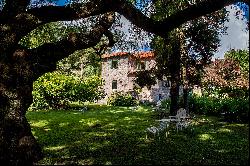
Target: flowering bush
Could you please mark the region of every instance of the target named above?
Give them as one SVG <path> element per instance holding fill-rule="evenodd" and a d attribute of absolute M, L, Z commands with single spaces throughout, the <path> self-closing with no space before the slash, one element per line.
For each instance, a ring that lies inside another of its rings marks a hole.
<path fill-rule="evenodd" d="M 205 68 L 205 71 L 204 76 L 202 80 L 204 89 L 207 94 L 211 96 L 212 95 L 220 96 L 237 97 L 245 97 L 249 96 L 248 92 L 249 86 L 249 81 L 244 75 L 240 67 L 239 62 L 229 58 L 225 59 L 216 60 L 211 64 Z"/>

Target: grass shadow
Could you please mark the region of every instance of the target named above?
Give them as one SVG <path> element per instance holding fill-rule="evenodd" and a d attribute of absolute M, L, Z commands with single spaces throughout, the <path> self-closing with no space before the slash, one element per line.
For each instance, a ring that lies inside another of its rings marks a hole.
<path fill-rule="evenodd" d="M 221 122 L 215 117 L 198 116 L 192 120 L 192 125 L 186 129 L 177 133 L 173 127 L 169 129 L 170 135 L 166 138 L 145 140 L 145 129 L 151 125 L 156 125 L 156 122 L 152 115 L 155 114 L 147 107 L 140 107 L 136 108 L 91 105 L 86 112 L 67 110 L 42 110 L 35 112 L 28 112 L 27 115 L 31 125 L 33 133 L 43 148 L 46 157 L 38 163 L 47 165 L 62 164 L 67 164 L 90 165 L 94 164 L 111 165 L 124 165 L 141 164 L 146 165 L 161 164 L 166 165 L 170 164 L 177 165 L 212 165 L 222 164 L 229 165 L 244 165 L 248 164 L 249 154 L 249 128 L 248 124 L 236 124 Z"/>

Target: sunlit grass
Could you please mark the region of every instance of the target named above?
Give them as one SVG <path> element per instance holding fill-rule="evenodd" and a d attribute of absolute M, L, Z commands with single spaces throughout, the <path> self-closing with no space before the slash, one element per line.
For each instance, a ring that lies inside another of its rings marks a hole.
<path fill-rule="evenodd" d="M 71 164 L 86 165 L 100 164 L 105 165 L 132 165 L 147 164 L 180 165 L 184 164 L 191 165 L 247 165 L 249 157 L 249 128 L 248 124 L 232 124 L 219 121 L 217 117 L 197 116 L 192 120 L 192 126 L 184 130 L 177 133 L 173 125 L 169 130 L 169 134 L 167 138 L 162 135 L 160 139 L 151 137 L 146 139 L 145 129 L 152 125 L 158 125 L 155 119 L 155 112 L 151 111 L 149 107 L 141 107 L 137 108 L 90 105 L 88 111 L 83 112 L 70 110 L 41 110 L 27 113 L 27 117 L 31 125 L 33 133 L 42 147 L 45 155 L 44 159 L 38 162 L 38 164 L 53 165 Z"/>
<path fill-rule="evenodd" d="M 218 132 L 233 132 L 229 129 L 225 128 L 222 128 L 218 129 Z"/>
<path fill-rule="evenodd" d="M 200 136 L 199 134 L 199 139 L 203 140 L 204 141 L 211 139 L 213 139 L 213 137 L 209 134 L 201 134 Z"/>
<path fill-rule="evenodd" d="M 37 121 L 30 121 L 31 126 L 36 127 L 45 127 L 48 123 L 48 121 L 46 120 L 41 120 Z"/>

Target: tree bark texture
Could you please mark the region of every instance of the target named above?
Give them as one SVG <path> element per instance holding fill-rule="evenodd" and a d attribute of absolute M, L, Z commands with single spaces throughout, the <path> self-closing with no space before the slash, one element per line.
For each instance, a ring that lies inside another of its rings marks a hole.
<path fill-rule="evenodd" d="M 180 65 L 181 57 L 180 46 L 180 42 L 177 37 L 174 43 L 172 43 L 173 49 L 172 47 L 172 51 L 173 51 L 171 56 L 170 57 L 170 76 L 171 83 L 170 96 L 171 100 L 170 109 L 170 114 L 172 115 L 176 115 L 176 113 L 179 107 L 178 105 L 179 95 L 180 79 Z"/>
<path fill-rule="evenodd" d="M 41 149 L 31 132 L 30 126 L 25 116 L 26 111 L 32 102 L 32 94 L 33 78 L 32 65 L 28 63 L 23 57 L 17 57 L 24 55 L 24 52 L 18 52 L 16 59 L 10 59 L 7 61 L 0 61 L 0 163 L 10 165 L 31 165 L 35 162 L 42 158 Z"/>
<path fill-rule="evenodd" d="M 0 24 L 0 44 L 2 43 L 0 50 L 0 163 L 3 163 L 7 165 L 32 165 L 36 162 L 42 159 L 42 152 L 40 147 L 35 138 L 32 134 L 30 126 L 25 116 L 26 113 L 32 101 L 32 96 L 33 82 L 38 78 L 45 73 L 50 72 L 56 69 L 56 62 L 70 55 L 76 50 L 83 49 L 95 46 L 100 40 L 104 33 L 109 38 L 113 38 L 108 31 L 108 28 L 112 25 L 114 16 L 113 13 L 108 13 L 100 18 L 96 25 L 95 25 L 90 32 L 74 33 L 69 34 L 66 38 L 54 43 L 48 43 L 33 49 L 28 49 L 18 44 L 19 38 L 19 34 L 22 30 L 22 27 L 14 27 L 13 24 Z M 21 31 L 16 31 L 16 29 L 21 28 Z M 17 26 L 18 22 L 12 21 L 15 22 Z"/>
<path fill-rule="evenodd" d="M 188 100 L 189 89 L 188 88 L 184 86 L 183 91 L 183 102 L 184 106 L 183 104 L 184 108 L 188 111 L 186 112 L 189 113 L 189 98 Z"/>

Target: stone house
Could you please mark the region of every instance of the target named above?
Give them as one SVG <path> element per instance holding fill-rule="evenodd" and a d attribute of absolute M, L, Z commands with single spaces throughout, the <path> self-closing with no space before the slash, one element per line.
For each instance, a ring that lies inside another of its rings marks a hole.
<path fill-rule="evenodd" d="M 129 53 L 127 52 L 120 52 L 102 55 L 102 70 L 101 74 L 104 81 L 104 85 L 103 87 L 107 96 L 103 99 L 104 104 L 107 100 L 107 99 L 113 92 L 118 91 L 134 93 L 134 87 L 137 86 L 134 81 L 136 77 L 135 72 L 141 70 L 149 70 L 156 66 L 154 52 L 150 51 L 146 52 Z M 170 97 L 170 80 L 166 79 L 161 80 L 155 80 L 158 82 L 149 89 L 147 87 L 143 87 L 141 92 L 137 96 L 139 100 L 143 101 L 156 102 L 163 99 Z"/>

